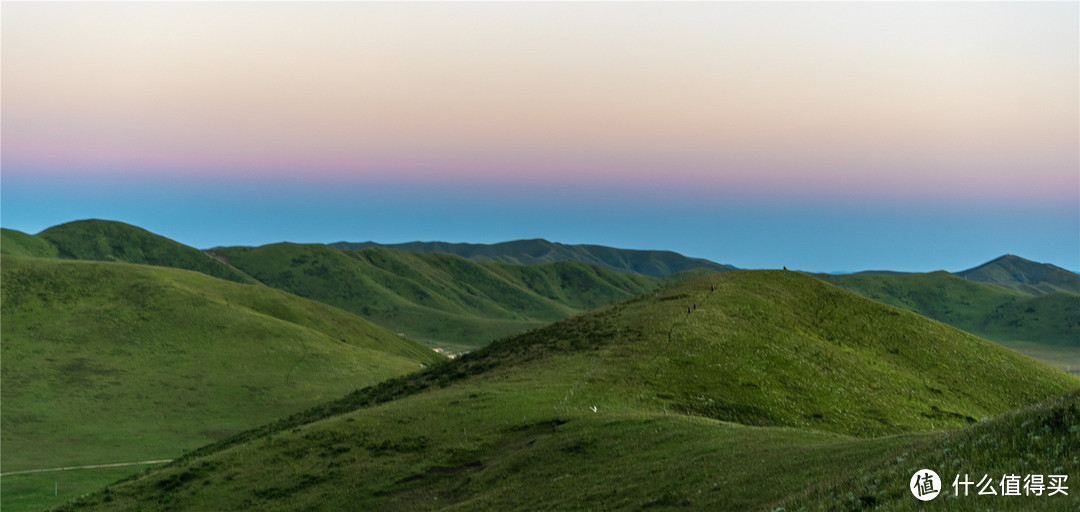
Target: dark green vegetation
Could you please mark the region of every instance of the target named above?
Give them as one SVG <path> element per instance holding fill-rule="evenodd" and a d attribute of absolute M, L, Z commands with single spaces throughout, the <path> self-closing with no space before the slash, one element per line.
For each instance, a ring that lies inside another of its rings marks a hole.
<path fill-rule="evenodd" d="M 498 262 L 479 263 L 448 254 L 424 254 L 374 247 L 359 251 L 342 251 L 329 246 L 282 243 L 253 248 L 247 247 L 215 248 L 214 254 L 267 285 L 341 308 L 427 344 L 456 350 L 484 345 L 495 339 L 519 333 L 657 287 L 658 279 L 631 273 L 619 273 L 573 261 L 565 261 L 533 266 L 514 265 Z"/>
<path fill-rule="evenodd" d="M 220 261 L 214 259 L 204 252 L 134 226 L 119 222 L 99 220 L 82 220 L 51 227 L 34 236 L 11 230 L 4 230 L 4 237 L 0 242 L 0 250 L 5 254 L 97 261 L 115 261 L 194 270 L 211 276 L 242 283 L 255 283 L 254 279 Z"/>
<path fill-rule="evenodd" d="M 595 245 L 570 245 L 551 242 L 541 239 L 530 239 L 491 244 L 480 244 L 433 242 L 415 242 L 399 244 L 386 244 L 381 246 L 410 252 L 455 254 L 471 260 L 483 262 L 498 261 L 517 264 L 533 265 L 570 260 L 595 265 L 619 272 L 631 272 L 654 277 L 664 277 L 688 270 L 700 268 L 717 271 L 733 270 L 734 267 L 696 258 L 691 258 L 669 251 L 619 249 Z M 353 243 L 339 242 L 330 245 L 341 250 L 360 250 L 379 245 L 373 242 Z"/>
<path fill-rule="evenodd" d="M 1080 496 L 1076 491 L 1076 481 L 1080 468 L 1080 392 L 1075 392 L 1015 411 L 963 429 L 930 435 L 912 436 L 908 445 L 895 458 L 886 458 L 857 472 L 847 471 L 784 503 L 785 511 L 848 510 L 872 509 L 895 511 L 949 510 L 984 510 L 1007 511 L 1050 510 L 1071 511 L 1080 510 Z M 1001 480 L 1004 475 L 1016 475 L 1022 479 L 1029 474 L 1042 475 L 1048 483 L 1048 475 L 1067 475 L 1068 495 L 1047 496 L 1052 491 L 1045 491 L 1042 497 L 1002 496 Z M 942 494 L 933 501 L 925 504 L 914 499 L 901 482 L 906 483 L 917 470 L 933 469 L 943 480 Z M 955 477 L 978 483 L 985 475 L 994 479 L 993 487 L 999 496 L 977 495 L 980 488 L 974 485 L 968 487 L 966 497 L 964 486 L 952 487 Z"/>
<path fill-rule="evenodd" d="M 796 272 L 739 271 L 693 279 L 512 338 L 413 375 L 396 378 L 194 452 L 176 462 L 113 486 L 65 508 L 69 510 L 179 510 L 226 509 L 291 510 L 485 510 L 573 508 L 760 510 L 819 503 L 812 497 L 850 492 L 859 507 L 902 502 L 911 473 L 889 469 L 904 461 L 933 462 L 939 442 L 950 448 L 939 460 L 974 473 L 988 460 L 1012 470 L 1011 461 L 981 452 L 997 445 L 1003 458 L 1023 452 L 1030 460 L 1016 462 L 1017 472 L 1053 461 L 1075 474 L 1078 439 L 1075 435 L 1075 396 L 1033 410 L 1023 419 L 991 417 L 1077 389 L 1080 380 L 951 327 L 858 296 Z M 1029 508 L 1064 510 L 1075 502 L 1057 497 L 1026 502 Z M 840 510 L 852 509 L 846 493 L 824 504 Z M 978 501 L 957 500 L 950 509 L 975 510 Z M 888 479 L 858 479 L 876 471 Z M 858 480 L 858 487 L 842 487 L 847 478 Z"/>
<path fill-rule="evenodd" d="M 413 371 L 443 359 L 425 348 L 338 309 L 259 285 L 242 285 L 183 270 L 121 263 L 90 262 L 3 255 L 0 264 L 2 330 L 0 368 L 2 375 L 0 430 L 4 471 L 171 458 L 196 447 L 339 396 L 360 387 Z M 4 476 L 4 510 L 20 500 L 18 482 L 41 476 Z"/>
<path fill-rule="evenodd" d="M 1035 295 L 1060 291 L 1080 293 L 1080 275 L 1050 264 L 1033 262 L 1014 255 L 1006 255 L 974 268 L 956 274 L 961 277 L 973 281 L 995 284 L 1012 287 Z"/>
<path fill-rule="evenodd" d="M 922 274 L 882 275 L 877 274 L 821 275 L 817 277 L 869 298 L 921 314 L 999 343 L 1061 368 L 1080 369 L 1080 295 L 1061 291 L 1035 294 L 1026 292 L 1024 287 L 1012 287 L 973 281 L 944 271 Z"/>

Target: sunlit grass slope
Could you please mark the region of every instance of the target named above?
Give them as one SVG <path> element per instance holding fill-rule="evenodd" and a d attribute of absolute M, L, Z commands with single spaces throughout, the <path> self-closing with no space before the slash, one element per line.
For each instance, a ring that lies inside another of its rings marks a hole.
<path fill-rule="evenodd" d="M 423 254 L 380 248 L 371 248 L 361 251 L 341 251 L 325 245 L 304 245 L 283 243 L 253 248 L 246 247 L 216 248 L 213 252 L 267 285 L 342 308 L 409 337 L 436 346 L 467 347 L 483 346 L 493 340 L 543 325 L 656 287 L 660 280 L 631 273 L 620 273 L 571 261 L 535 266 L 523 266 L 492 262 L 478 263 L 457 256 L 442 254 Z"/>
<path fill-rule="evenodd" d="M 1058 291 L 1034 295 L 1018 289 L 968 280 L 943 271 L 923 274 L 886 275 L 859 274 L 855 275 L 815 275 L 822 279 L 867 297 L 921 314 L 997 342 L 1061 367 L 1080 368 L 1080 295 Z"/>
<path fill-rule="evenodd" d="M 397 378 L 199 450 L 178 462 L 117 485 L 73 505 L 68 510 L 202 509 L 317 510 L 484 510 L 689 508 L 713 510 L 765 510 L 831 482 L 868 472 L 919 447 L 945 429 L 960 427 L 1076 389 L 1080 380 L 951 327 L 855 295 L 802 274 L 776 271 L 737 271 L 694 279 L 509 339 L 418 374 Z"/>
<path fill-rule="evenodd" d="M 199 250 L 150 232 L 138 227 L 119 222 L 100 220 L 82 220 L 51 227 L 38 234 L 37 238 L 47 241 L 57 248 L 60 258 L 101 261 L 113 261 L 179 268 L 197 271 L 215 277 L 243 283 L 255 283 L 253 279 L 228 265 L 216 260 Z"/>
<path fill-rule="evenodd" d="M 338 309 L 261 286 L 241 285 L 182 270 L 125 264 L 4 256 L 0 265 L 2 272 L 2 442 L 4 471 L 178 457 L 182 452 L 394 376 L 405 374 L 441 359 L 430 351 Z"/>

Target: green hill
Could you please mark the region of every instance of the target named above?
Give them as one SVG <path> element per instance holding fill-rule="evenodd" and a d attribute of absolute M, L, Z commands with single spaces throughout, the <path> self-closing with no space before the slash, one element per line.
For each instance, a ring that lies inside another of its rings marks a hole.
<path fill-rule="evenodd" d="M 897 460 L 920 460 L 926 442 L 982 426 L 978 421 L 1077 389 L 1078 379 L 946 325 L 858 296 L 796 272 L 738 271 L 690 280 L 496 343 L 453 361 L 359 391 L 342 399 L 209 446 L 171 464 L 114 486 L 69 506 L 64 510 L 209 509 L 310 510 L 485 510 L 685 508 L 715 510 L 770 510 L 805 493 Z M 1047 457 L 1075 473 L 1077 462 L 1059 449 Z M 909 484 L 903 480 L 872 482 L 891 493 Z M 1071 497 L 1040 502 L 1060 509 Z"/>
<path fill-rule="evenodd" d="M 815 275 L 819 278 L 869 298 L 915 312 L 1000 343 L 1059 367 L 1080 368 L 1080 295 L 1062 292 L 1033 295 L 1018 288 L 978 282 L 944 272 L 920 274 L 886 275 L 863 274 L 847 275 Z"/>
<path fill-rule="evenodd" d="M 576 261 L 605 268 L 619 272 L 634 272 L 643 275 L 662 278 L 680 272 L 697 268 L 719 271 L 733 270 L 735 267 L 697 258 L 691 258 L 669 251 L 619 249 L 595 245 L 571 245 L 556 243 L 541 239 L 531 239 L 492 244 L 480 244 L 433 242 L 417 242 L 381 245 L 381 246 L 410 252 L 454 254 L 472 260 L 481 262 L 498 261 L 517 264 L 534 265 L 563 261 Z M 330 245 L 341 250 L 360 250 L 379 245 L 373 242 L 353 243 L 340 242 Z"/>
<path fill-rule="evenodd" d="M 98 261 L 115 261 L 194 270 L 215 277 L 243 283 L 256 283 L 252 278 L 198 250 L 137 227 L 115 221 L 93 220 L 82 220 L 51 227 L 38 234 L 37 238 L 47 241 L 57 248 L 59 256 L 63 258 Z"/>
<path fill-rule="evenodd" d="M 1034 295 L 1063 291 L 1080 294 L 1080 275 L 1050 264 L 1038 263 L 1013 255 L 1005 255 L 977 267 L 956 273 L 956 275 L 972 281 L 996 284 L 1016 288 Z"/>
<path fill-rule="evenodd" d="M 359 251 L 341 251 L 325 245 L 304 245 L 283 243 L 259 247 L 215 248 L 214 254 L 267 285 L 341 308 L 427 344 L 460 350 L 483 345 L 495 339 L 518 333 L 656 287 L 660 280 L 630 273 L 619 273 L 571 261 L 534 266 L 514 265 L 496 262 L 479 263 L 456 256 L 436 253 L 424 254 L 374 247 Z"/>
<path fill-rule="evenodd" d="M 88 262 L 3 255 L 0 265 L 2 330 L 0 439 L 4 471 L 175 458 L 188 450 L 394 376 L 405 374 L 442 359 L 431 351 L 343 311 L 262 286 L 242 285 L 183 270 L 118 263 Z M 56 477 L 71 498 L 73 475 L 44 474 L 3 476 L 4 511 L 41 507 L 44 489 L 30 490 L 34 482 L 47 483 L 50 498 Z M 118 477 L 114 471 L 95 483 L 82 470 L 77 478 L 90 479 L 82 493 Z"/>
<path fill-rule="evenodd" d="M 47 240 L 15 230 L 0 228 L 0 254 L 6 254 L 22 256 L 43 257 L 59 257 L 59 252 L 57 248 Z"/>

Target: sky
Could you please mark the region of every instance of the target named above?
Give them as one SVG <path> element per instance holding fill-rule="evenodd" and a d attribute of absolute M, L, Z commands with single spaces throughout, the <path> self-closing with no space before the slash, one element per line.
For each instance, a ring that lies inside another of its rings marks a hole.
<path fill-rule="evenodd" d="M 791 268 L 821 272 L 887 269 L 908 271 L 963 270 L 1008 253 L 1080 271 L 1080 2 L 936 2 L 453 3 L 130 2 L 2 3 L 0 16 L 0 225 L 30 233 L 85 217 L 125 221 L 195 247 L 300 242 L 435 240 L 486 243 L 526 238 L 674 251 L 744 268 Z"/>

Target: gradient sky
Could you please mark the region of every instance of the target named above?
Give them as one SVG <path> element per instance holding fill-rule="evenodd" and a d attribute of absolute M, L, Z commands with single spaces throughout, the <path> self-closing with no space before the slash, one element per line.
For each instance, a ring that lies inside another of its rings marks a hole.
<path fill-rule="evenodd" d="M 32 234 L 51 225 L 87 217 L 126 221 L 196 247 L 292 242 L 441 240 L 485 243 L 524 238 L 669 250 L 748 268 L 789 266 L 810 271 L 966 269 L 1008 252 L 1080 271 L 1080 3 L 1056 3 L 261 3 L 3 3 L 1 12 L 0 223 Z"/>

